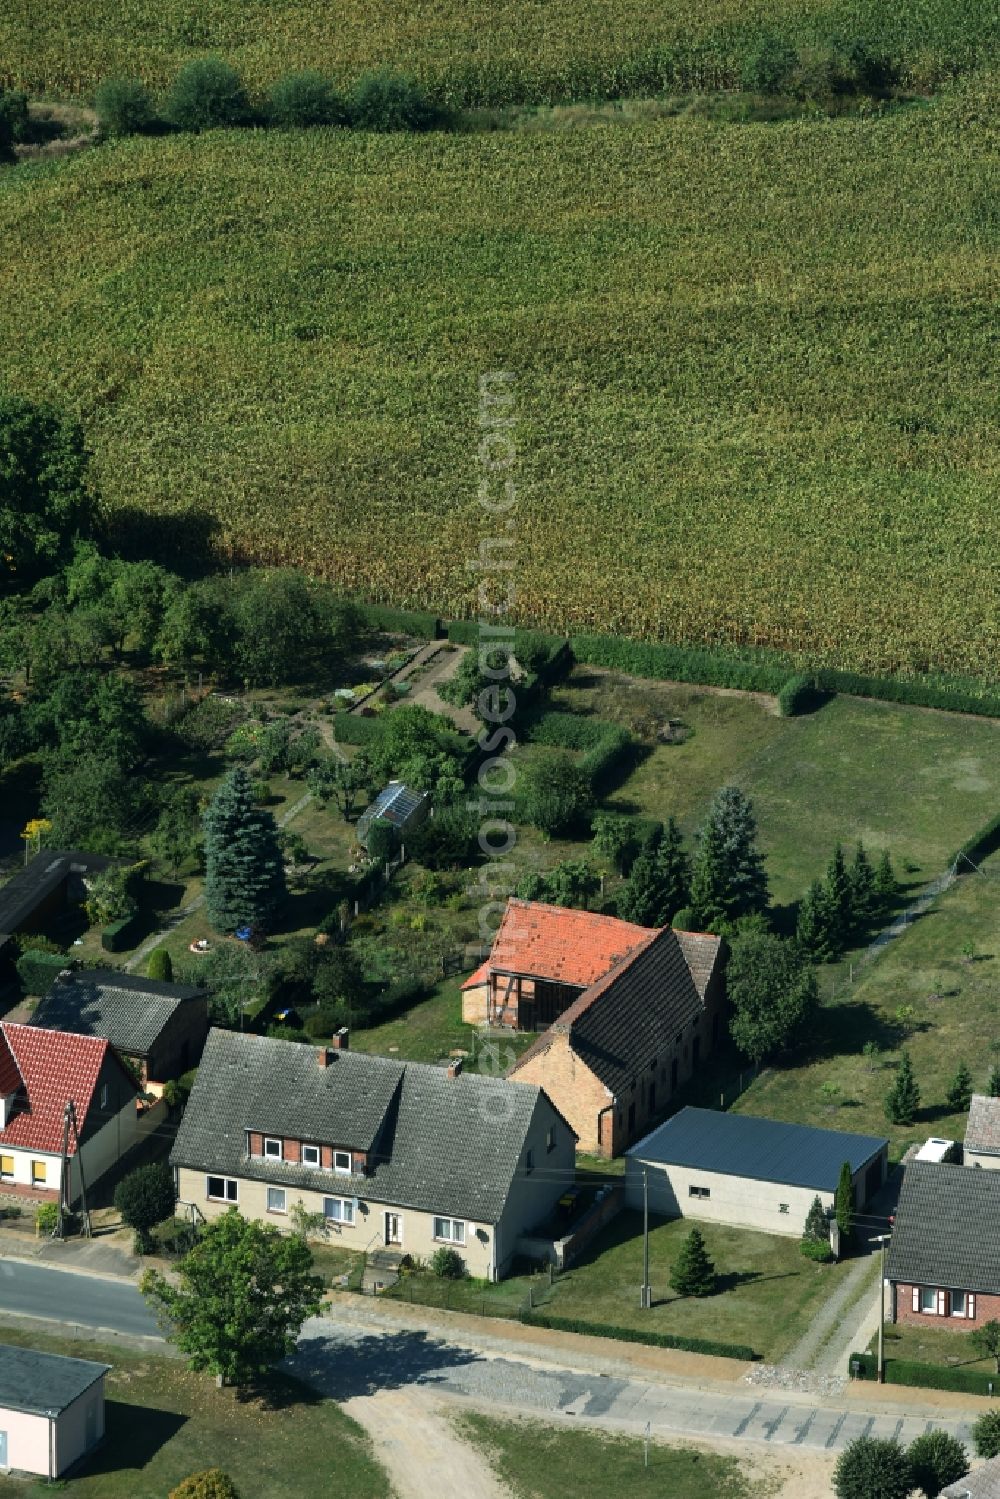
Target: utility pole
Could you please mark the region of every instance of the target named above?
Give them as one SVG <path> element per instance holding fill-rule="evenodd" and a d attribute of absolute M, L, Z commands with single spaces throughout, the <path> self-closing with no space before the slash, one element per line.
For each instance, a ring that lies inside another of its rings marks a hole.
<path fill-rule="evenodd" d="M 885 1245 L 890 1235 L 883 1234 L 879 1236 L 880 1240 L 880 1312 L 878 1330 L 877 1380 L 881 1385 L 885 1383 L 884 1342 L 884 1322 L 885 1312 L 884 1301 L 885 1279 Z"/>
<path fill-rule="evenodd" d="M 70 1183 L 69 1133 L 72 1128 L 75 1147 L 75 1157 L 78 1164 L 80 1183 L 81 1211 L 85 1236 L 90 1237 L 91 1229 L 89 1214 L 87 1208 L 85 1182 L 79 1135 L 74 1103 L 71 1098 L 65 1105 L 61 1157 L 61 1177 L 59 1195 L 57 1224 L 54 1236 L 62 1240 L 65 1236 L 65 1215 L 71 1212 Z"/>
<path fill-rule="evenodd" d="M 648 1210 L 648 1167 L 644 1163 L 643 1170 L 643 1282 L 641 1288 L 640 1307 L 648 1310 L 651 1306 L 651 1288 L 649 1282 L 649 1233 Z"/>

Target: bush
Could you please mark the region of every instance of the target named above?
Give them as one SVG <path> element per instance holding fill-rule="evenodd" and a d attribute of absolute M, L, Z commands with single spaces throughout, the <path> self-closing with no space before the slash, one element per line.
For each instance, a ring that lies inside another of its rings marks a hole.
<path fill-rule="evenodd" d="M 438 616 L 425 611 L 410 611 L 377 604 L 358 603 L 354 601 L 352 605 L 363 626 L 387 633 L 408 635 L 429 640 L 438 639 L 442 633 L 442 623 Z"/>
<path fill-rule="evenodd" d="M 151 95 L 141 80 L 130 78 L 107 79 L 97 90 L 95 96 L 95 108 L 102 133 L 108 137 L 122 137 L 149 132 L 156 123 L 156 115 Z"/>
<path fill-rule="evenodd" d="M 35 1220 L 38 1233 L 43 1236 L 51 1236 L 57 1227 L 58 1219 L 58 1204 L 51 1202 L 46 1202 L 39 1206 L 36 1212 Z"/>
<path fill-rule="evenodd" d="M 741 68 L 741 85 L 745 91 L 763 94 L 778 94 L 786 91 L 797 60 L 796 52 L 785 40 L 770 33 L 763 33 L 757 39 L 744 59 Z"/>
<path fill-rule="evenodd" d="M 978 1457 L 990 1459 L 1000 1456 L 1000 1409 L 992 1409 L 981 1414 L 972 1427 L 973 1447 Z"/>
<path fill-rule="evenodd" d="M 520 795 L 520 810 L 523 818 L 549 837 L 571 831 L 585 821 L 593 805 L 590 777 L 582 767 L 574 763 L 566 753 L 552 750 L 528 762 L 523 771 Z"/>
<path fill-rule="evenodd" d="M 828 700 L 830 694 L 817 688 L 812 677 L 797 675 L 789 678 L 782 687 L 778 695 L 779 714 L 783 717 L 799 716 L 812 712 Z"/>
<path fill-rule="evenodd" d="M 608 1338 L 651 1346 L 675 1349 L 748 1362 L 758 1359 L 759 1355 L 748 1345 L 738 1345 L 715 1341 L 584 1321 L 576 1318 L 564 1317 L 533 1311 L 520 1313 L 520 1320 L 525 1324 L 588 1335 Z"/>
<path fill-rule="evenodd" d="M 24 994 L 41 997 L 47 994 L 59 973 L 69 966 L 68 959 L 63 955 L 28 950 L 21 955 L 16 964 L 16 971 Z"/>
<path fill-rule="evenodd" d="M 909 1461 L 906 1453 L 896 1440 L 858 1437 L 842 1451 L 834 1470 L 833 1485 L 837 1499 L 906 1499 L 913 1485 Z"/>
<path fill-rule="evenodd" d="M 465 1278 L 465 1264 L 461 1256 L 455 1249 L 445 1246 L 440 1246 L 432 1255 L 429 1264 L 433 1274 L 444 1279 L 454 1280 Z"/>
<path fill-rule="evenodd" d="M 173 1173 L 167 1162 L 157 1162 L 138 1167 L 125 1176 L 115 1188 L 113 1202 L 125 1226 L 134 1230 L 136 1237 L 136 1247 L 140 1253 L 147 1253 L 151 1246 L 151 1232 L 154 1226 L 173 1215 L 176 1201 Z"/>
<path fill-rule="evenodd" d="M 147 966 L 147 976 L 152 980 L 160 982 L 171 982 L 173 978 L 172 960 L 168 949 L 157 947 L 151 954 Z"/>
<path fill-rule="evenodd" d="M 673 929 L 681 931 L 697 931 L 699 928 L 695 913 L 691 907 L 683 907 L 672 916 L 670 923 Z"/>
<path fill-rule="evenodd" d="M 111 923 L 105 927 L 101 934 L 101 946 L 106 952 L 116 953 L 127 950 L 135 945 L 138 929 L 138 924 L 135 916 L 131 915 Z"/>
<path fill-rule="evenodd" d="M 835 1257 L 829 1244 L 813 1239 L 802 1239 L 800 1243 L 800 1252 L 809 1259 L 818 1263 L 831 1263 Z"/>
<path fill-rule="evenodd" d="M 443 123 L 440 111 L 430 102 L 417 83 L 410 78 L 382 71 L 361 77 L 352 90 L 348 106 L 351 124 L 356 128 L 378 132 L 423 131 L 434 129 Z"/>
<path fill-rule="evenodd" d="M 888 1358 L 885 1365 L 885 1382 L 915 1388 L 935 1388 L 988 1397 L 991 1383 L 996 1388 L 997 1377 L 986 1372 L 952 1366 L 928 1364 L 912 1361 Z M 849 1355 L 848 1370 L 854 1377 L 854 1366 L 857 1365 L 857 1377 L 866 1380 L 877 1380 L 877 1360 L 874 1354 L 853 1352 Z"/>
<path fill-rule="evenodd" d="M 239 1492 L 232 1480 L 224 1471 L 217 1467 L 190 1475 L 170 1492 L 168 1499 L 240 1499 Z"/>
<path fill-rule="evenodd" d="M 182 130 L 197 132 L 207 129 L 235 127 L 251 123 L 252 113 L 239 72 L 220 58 L 209 57 L 193 61 L 181 69 L 169 94 L 166 107 L 169 118 Z"/>
<path fill-rule="evenodd" d="M 966 1450 L 961 1442 L 944 1430 L 931 1430 L 921 1434 L 911 1443 L 907 1451 L 914 1486 L 923 1490 L 930 1499 L 934 1499 L 945 1488 L 954 1483 L 969 1471 Z"/>
<path fill-rule="evenodd" d="M 0 88 L 0 161 L 15 159 L 14 144 L 24 140 L 27 133 L 28 119 L 27 94 L 17 91 L 4 91 Z"/>
<path fill-rule="evenodd" d="M 347 110 L 343 100 L 324 76 L 314 71 L 304 71 L 284 76 L 273 85 L 269 99 L 269 117 L 273 124 L 285 128 L 303 128 L 344 125 L 347 121 Z"/>

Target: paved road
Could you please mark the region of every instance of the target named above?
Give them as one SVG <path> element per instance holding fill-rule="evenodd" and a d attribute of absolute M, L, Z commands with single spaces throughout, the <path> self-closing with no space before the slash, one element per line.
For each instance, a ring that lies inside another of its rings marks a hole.
<path fill-rule="evenodd" d="M 67 1326 L 76 1325 L 139 1337 L 163 1335 L 133 1282 L 88 1275 L 6 1259 L 0 1261 L 0 1312 L 52 1320 Z"/>

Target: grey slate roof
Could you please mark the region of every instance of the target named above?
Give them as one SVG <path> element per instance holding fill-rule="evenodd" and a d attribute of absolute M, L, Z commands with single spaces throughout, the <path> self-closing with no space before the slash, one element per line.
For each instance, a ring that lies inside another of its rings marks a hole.
<path fill-rule="evenodd" d="M 111 1366 L 104 1364 L 0 1343 L 0 1407 L 39 1415 L 57 1415 L 93 1385 Z"/>
<path fill-rule="evenodd" d="M 502 1212 L 536 1106 L 552 1107 L 540 1089 L 467 1073 L 450 1079 L 445 1068 L 346 1051 L 331 1051 L 326 1068 L 320 1066 L 313 1046 L 212 1029 L 170 1160 L 172 1164 L 209 1172 L 336 1193 L 419 1210 L 450 1213 L 483 1223 L 496 1223 Z M 368 1153 L 370 1174 L 347 1177 L 292 1164 L 246 1157 L 245 1131 L 249 1129 L 315 1143 L 349 1147 Z"/>
<path fill-rule="evenodd" d="M 885 1139 L 697 1108 L 687 1106 L 625 1152 L 629 1157 L 813 1190 L 835 1192 L 842 1164 L 848 1160 L 854 1174 L 889 1143 Z"/>
<path fill-rule="evenodd" d="M 976 1153 L 1000 1155 L 1000 1098 L 980 1095 L 973 1095 L 970 1106 L 965 1141 L 965 1148 Z"/>
<path fill-rule="evenodd" d="M 1000 1171 L 928 1162 L 913 1162 L 905 1167 L 893 1232 L 887 1251 L 886 1278 L 904 1283 L 961 1289 L 981 1293 L 1000 1294 Z"/>
<path fill-rule="evenodd" d="M 30 1023 L 51 1029 L 106 1038 L 119 1051 L 127 1055 L 141 1057 L 148 1055 L 177 1009 L 185 1002 L 204 996 L 205 990 L 145 979 L 113 970 L 79 970 L 55 981 L 48 994 L 37 1004 Z"/>
<path fill-rule="evenodd" d="M 39 852 L 0 889 L 0 948 L 30 920 L 38 906 L 72 874 L 84 874 L 101 871 L 123 861 L 109 857 L 72 850 L 46 850 Z"/>
<path fill-rule="evenodd" d="M 943 1490 L 938 1499 L 1000 1499 L 1000 1458 L 994 1458 L 974 1468 L 965 1476 Z"/>

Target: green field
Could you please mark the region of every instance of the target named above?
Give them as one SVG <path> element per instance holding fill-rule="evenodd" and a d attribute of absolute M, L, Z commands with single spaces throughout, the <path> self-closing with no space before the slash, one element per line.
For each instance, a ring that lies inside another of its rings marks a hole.
<path fill-rule="evenodd" d="M 190 1473 L 218 1466 L 229 1473 L 244 1499 L 302 1499 L 303 1495 L 320 1492 L 332 1499 L 384 1499 L 389 1491 L 387 1476 L 372 1456 L 368 1437 L 332 1401 L 321 1399 L 298 1381 L 275 1373 L 261 1393 L 243 1402 L 233 1388 L 217 1389 L 211 1376 L 189 1373 L 181 1359 L 56 1337 L 34 1328 L 28 1333 L 2 1326 L 0 1341 L 112 1364 L 106 1385 L 106 1442 L 70 1480 L 55 1486 L 83 1499 L 161 1499 Z M 39 1495 L 53 1491 L 51 1485 L 0 1478 L 0 1495 Z"/>
<path fill-rule="evenodd" d="M 986 675 L 999 645 L 995 558 L 994 205 L 995 85 L 984 77 L 929 103 L 879 117 L 733 127 L 679 119 L 554 133 L 385 138 L 334 132 L 246 132 L 128 142 L 0 174 L 0 234 L 10 250 L 0 329 L 11 387 L 73 408 L 86 422 L 108 511 L 147 532 L 146 513 L 172 521 L 178 555 L 197 545 L 185 514 L 213 516 L 219 552 L 300 562 L 366 594 L 469 613 L 476 601 L 467 566 L 491 524 L 477 503 L 478 376 L 498 367 L 514 371 L 517 419 L 516 589 L 522 614 L 546 625 L 777 646 L 823 662 L 882 670 L 939 665 Z"/>
<path fill-rule="evenodd" d="M 750 10 L 738 0 L 648 0 L 441 0 L 408 8 L 396 0 L 368 0 L 332 11 L 297 0 L 249 0 L 237 8 L 218 0 L 182 0 L 68 1 L 66 5 L 10 0 L 0 19 L 0 75 L 33 89 L 86 94 L 105 77 L 133 72 L 160 86 L 190 57 L 209 50 L 225 53 L 257 87 L 294 67 L 320 67 L 346 81 L 368 68 L 387 65 L 412 71 L 444 97 L 488 103 L 629 93 L 678 80 L 686 87 L 732 86 L 748 37 L 769 26 L 806 45 L 860 35 L 880 44 L 903 64 L 905 76 L 929 83 L 989 51 L 997 38 L 997 13 L 989 0 L 925 0 L 888 9 L 876 0 L 762 0 Z"/>
<path fill-rule="evenodd" d="M 683 1447 L 652 1443 L 646 1463 L 641 1439 L 580 1430 L 566 1431 L 525 1420 L 502 1420 L 478 1414 L 463 1414 L 457 1423 L 460 1434 L 482 1450 L 515 1499 L 563 1499 L 564 1495 L 593 1496 L 626 1492 L 635 1498 L 675 1499 L 751 1499 L 752 1494 L 764 1495 L 767 1490 L 746 1483 L 736 1460 Z"/>

